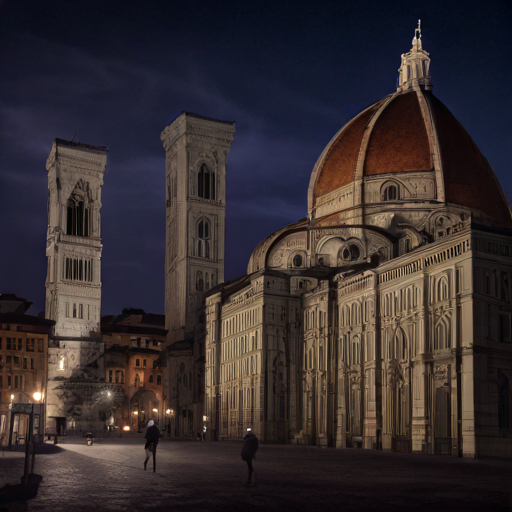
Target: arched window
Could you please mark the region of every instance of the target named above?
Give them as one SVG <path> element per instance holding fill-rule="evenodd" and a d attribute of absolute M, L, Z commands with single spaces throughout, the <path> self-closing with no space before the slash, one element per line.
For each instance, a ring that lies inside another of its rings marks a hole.
<path fill-rule="evenodd" d="M 157 375 L 157 385 L 161 385 L 162 383 L 162 379 L 161 375 Z"/>
<path fill-rule="evenodd" d="M 210 199 L 214 200 L 216 198 L 215 181 L 215 173 L 209 170 L 207 166 L 203 164 L 200 169 L 198 176 L 198 196 L 205 199 Z"/>
<path fill-rule="evenodd" d="M 444 278 L 441 278 L 438 284 L 438 300 L 440 301 L 447 300 L 449 295 L 448 288 L 448 283 L 447 279 L 443 277 Z"/>
<path fill-rule="evenodd" d="M 359 364 L 360 362 L 360 350 L 359 337 L 355 336 L 352 339 L 351 361 L 349 362 L 352 364 Z"/>
<path fill-rule="evenodd" d="M 153 383 L 154 381 L 154 377 L 155 376 L 151 375 L 149 377 L 149 383 Z"/>
<path fill-rule="evenodd" d="M 89 183 L 79 180 L 68 201 L 67 206 L 66 234 L 77 236 L 90 236 L 91 226 L 90 196 Z"/>
<path fill-rule="evenodd" d="M 361 251 L 357 244 L 352 244 L 347 245 L 343 246 L 338 256 L 342 260 L 337 264 L 342 265 L 352 261 L 356 261 L 360 259 Z"/>
<path fill-rule="evenodd" d="M 196 275 L 196 290 L 201 291 L 205 290 L 204 289 L 203 273 L 200 271 L 198 271 Z"/>
<path fill-rule="evenodd" d="M 402 329 L 398 328 L 395 335 L 395 358 L 399 360 L 403 360 L 408 357 L 407 352 L 407 347 L 406 338 L 404 333 Z"/>
<path fill-rule="evenodd" d="M 434 339 L 434 350 L 441 350 L 445 349 L 450 348 L 450 342 L 449 323 L 445 319 L 441 319 L 437 325 L 435 331 L 436 335 Z"/>
<path fill-rule="evenodd" d="M 293 266 L 296 267 L 302 267 L 303 265 L 303 259 L 301 255 L 299 254 L 298 254 L 294 256 L 293 261 Z"/>
<path fill-rule="evenodd" d="M 78 236 L 90 236 L 90 209 L 86 207 L 84 201 L 80 200 L 73 196 L 68 202 L 67 207 L 67 225 L 66 234 Z"/>
<path fill-rule="evenodd" d="M 400 192 L 398 186 L 395 184 L 387 184 L 384 188 L 382 197 L 383 201 L 390 201 L 399 200 L 400 198 Z"/>
<path fill-rule="evenodd" d="M 196 255 L 199 257 L 210 258 L 210 248 L 211 232 L 210 223 L 206 218 L 201 218 L 197 225 L 197 248 Z"/>

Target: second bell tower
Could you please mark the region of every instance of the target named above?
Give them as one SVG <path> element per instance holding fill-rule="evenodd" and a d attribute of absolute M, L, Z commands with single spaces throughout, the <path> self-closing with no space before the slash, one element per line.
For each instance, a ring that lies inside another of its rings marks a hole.
<path fill-rule="evenodd" d="M 225 185 L 226 171 L 226 162 L 235 129 L 235 123 L 208 118 L 183 111 L 162 133 L 161 137 L 166 153 L 166 245 L 165 268 L 165 300 L 166 328 L 169 332 L 167 340 L 171 343 L 192 338 L 203 293 L 224 280 L 225 211 L 226 201 Z"/>

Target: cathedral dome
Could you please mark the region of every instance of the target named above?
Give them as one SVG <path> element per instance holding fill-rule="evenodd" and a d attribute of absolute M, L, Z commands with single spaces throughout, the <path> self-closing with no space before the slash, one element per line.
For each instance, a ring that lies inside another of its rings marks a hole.
<path fill-rule="evenodd" d="M 446 106 L 432 94 L 428 72 L 430 63 L 428 55 L 421 47 L 421 36 L 417 34 L 410 52 L 402 56 L 398 91 L 368 107 L 344 125 L 329 143 L 318 160 L 312 173 L 308 196 L 309 215 L 311 219 L 318 219 L 362 206 L 368 206 L 393 200 L 411 203 L 426 202 L 469 207 L 477 216 L 504 226 L 511 226 L 510 209 L 499 184 L 489 164 L 469 135 Z M 404 189 L 402 194 L 398 189 L 387 196 L 384 187 L 396 181 Z M 372 182 L 373 191 L 379 182 L 379 193 L 367 193 L 365 183 Z M 431 191 L 426 190 L 431 175 Z M 418 194 L 418 184 L 422 190 Z"/>

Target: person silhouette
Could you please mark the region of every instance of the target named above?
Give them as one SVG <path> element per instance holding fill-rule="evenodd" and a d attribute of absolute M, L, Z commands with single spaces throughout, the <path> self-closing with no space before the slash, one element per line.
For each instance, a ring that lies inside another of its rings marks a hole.
<path fill-rule="evenodd" d="M 146 458 L 144 462 L 144 469 L 147 470 L 147 463 L 152 453 L 153 459 L 153 471 L 156 472 L 156 450 L 158 443 L 161 434 L 157 426 L 155 425 L 153 420 L 149 420 L 147 427 L 148 427 L 145 436 L 146 442 L 145 446 L 146 454 Z"/>
<path fill-rule="evenodd" d="M 256 452 L 258 449 L 258 440 L 256 436 L 252 432 L 251 428 L 247 428 L 247 433 L 244 439 L 244 444 L 241 453 L 242 460 L 247 461 L 248 471 L 248 478 L 247 482 L 244 486 L 250 486 L 253 473 L 254 473 L 254 483 L 256 483 L 256 476 L 253 468 L 252 461 L 255 457 Z"/>

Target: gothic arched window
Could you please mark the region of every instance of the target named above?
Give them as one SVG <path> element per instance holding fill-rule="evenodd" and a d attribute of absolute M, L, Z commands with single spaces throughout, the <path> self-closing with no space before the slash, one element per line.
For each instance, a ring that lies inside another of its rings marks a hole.
<path fill-rule="evenodd" d="M 447 281 L 446 277 L 444 277 L 439 280 L 438 285 L 438 299 L 439 301 L 443 301 L 448 299 L 449 295 L 448 281 Z"/>
<path fill-rule="evenodd" d="M 408 357 L 407 350 L 407 341 L 403 330 L 399 328 L 396 332 L 395 337 L 395 352 L 394 357 L 398 360 L 403 360 Z"/>
<path fill-rule="evenodd" d="M 215 184 L 215 173 L 209 170 L 207 166 L 203 164 L 200 169 L 198 176 L 198 186 L 197 188 L 198 192 L 197 196 L 206 199 L 210 199 L 214 200 L 216 195 Z"/>
<path fill-rule="evenodd" d="M 67 207 L 67 225 L 66 234 L 78 236 L 89 236 L 90 232 L 90 211 L 88 207 L 86 207 L 84 201 L 76 201 L 75 198 L 71 198 L 68 202 Z"/>
<path fill-rule="evenodd" d="M 197 225 L 197 248 L 196 255 L 199 257 L 210 258 L 210 248 L 211 230 L 210 223 L 206 218 L 201 218 Z"/>
<path fill-rule="evenodd" d="M 89 184 L 79 180 L 71 196 L 68 201 L 67 206 L 66 234 L 77 236 L 90 236 L 91 232 L 91 222 L 90 195 Z"/>

